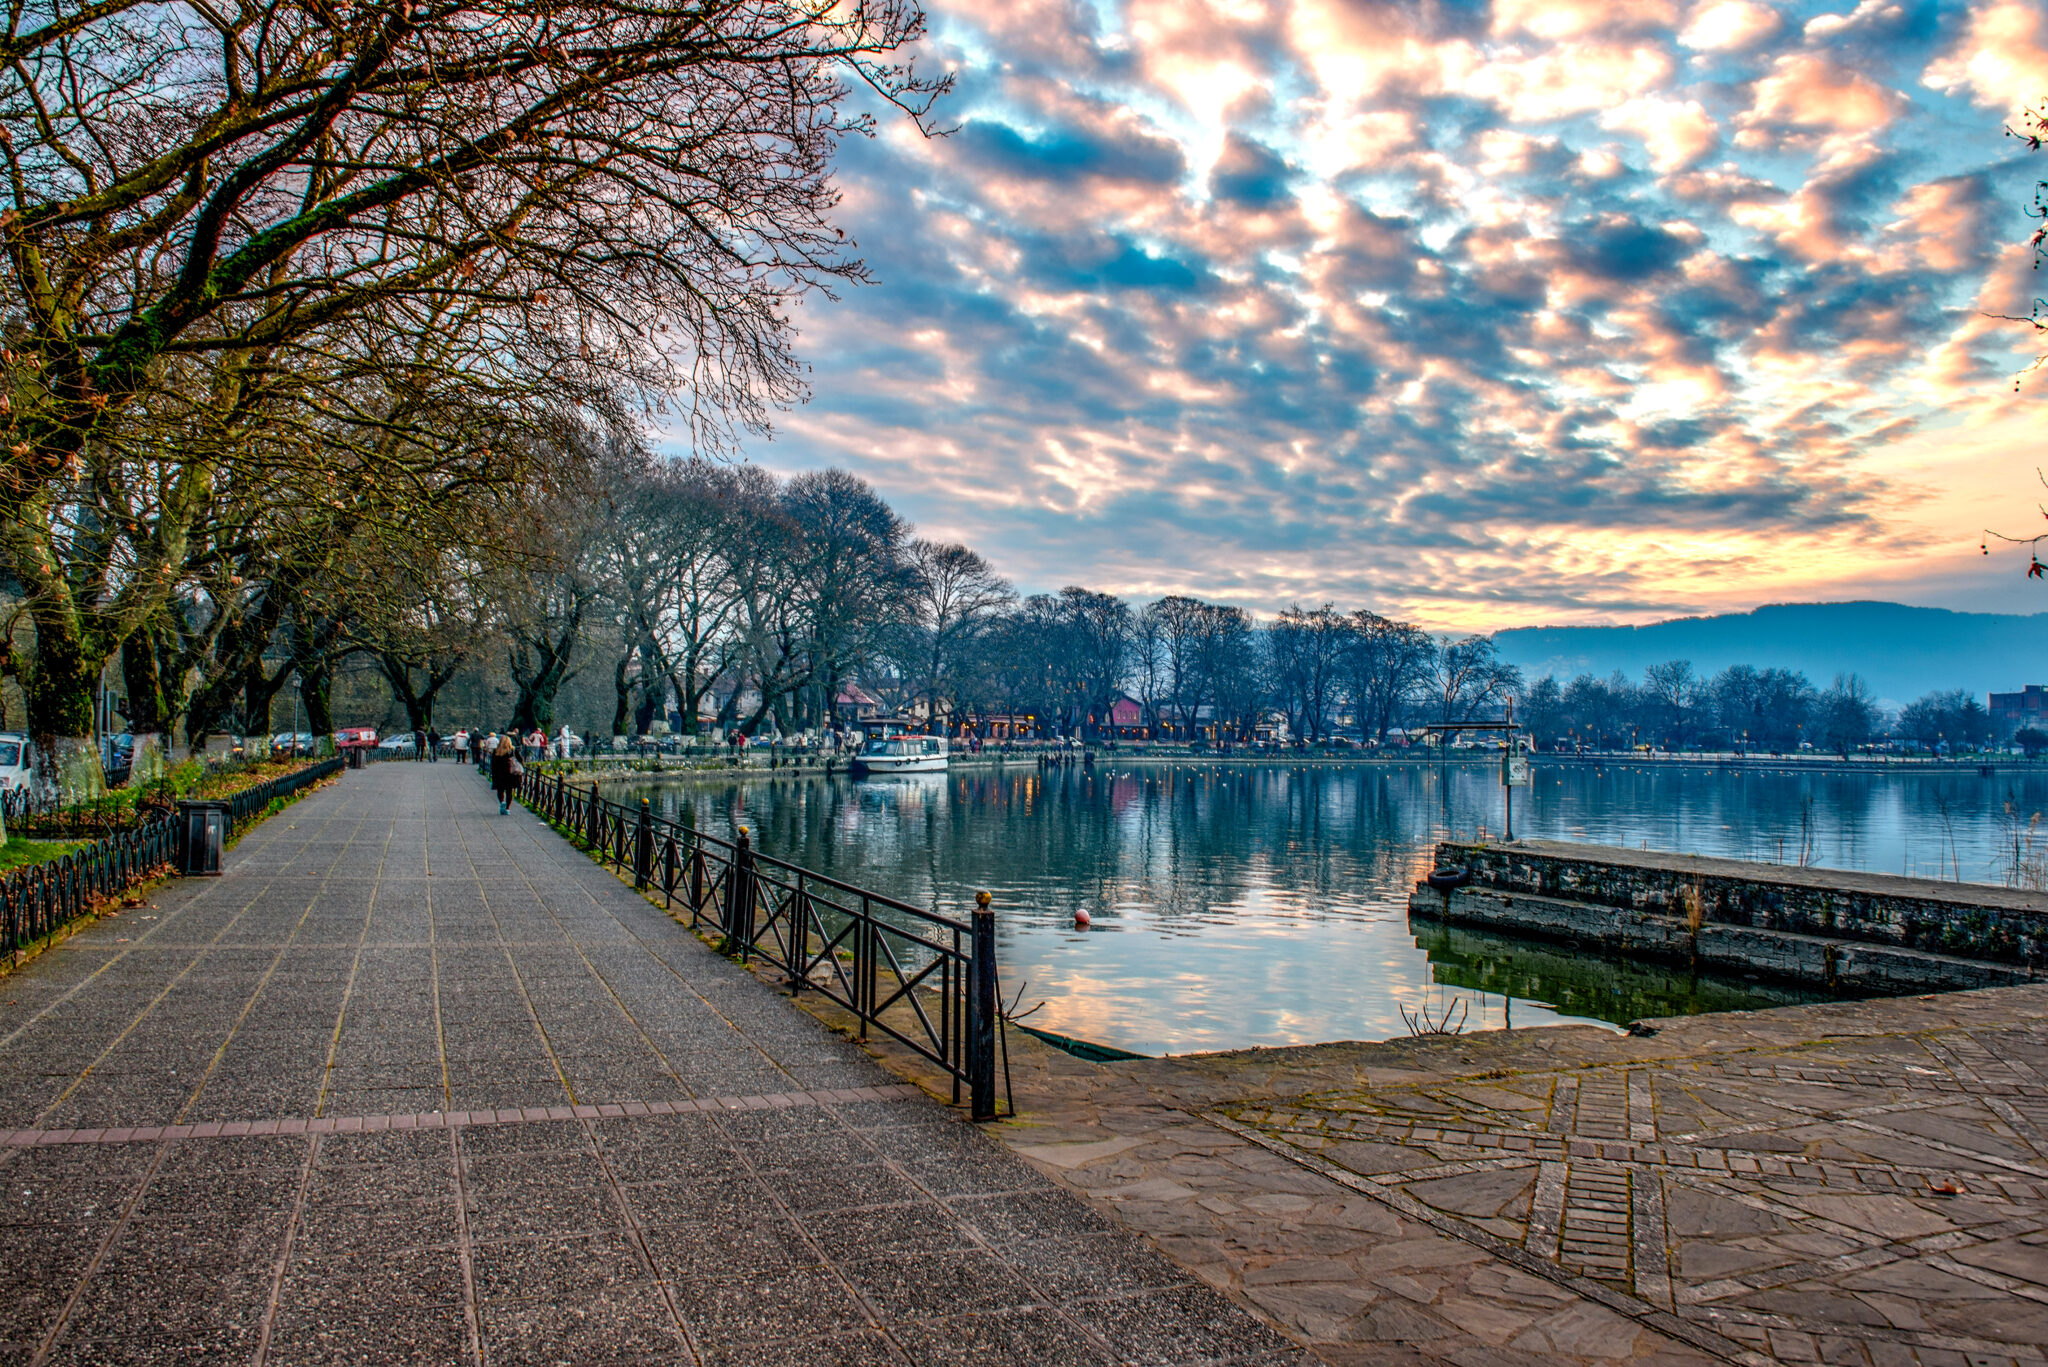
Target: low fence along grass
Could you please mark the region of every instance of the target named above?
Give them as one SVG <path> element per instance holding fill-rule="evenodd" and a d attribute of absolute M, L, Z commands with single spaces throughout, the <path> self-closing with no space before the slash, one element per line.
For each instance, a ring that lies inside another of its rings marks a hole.
<path fill-rule="evenodd" d="M 0 873 L 0 953 L 12 959 L 134 885 L 168 872 L 177 851 L 179 819 L 172 801 L 164 800 L 149 805 L 129 804 L 133 819 L 96 839 L 68 842 L 19 841 L 20 846 L 55 845 L 63 851 L 56 857 Z M 282 766 L 248 765 L 230 774 L 206 775 L 187 789 L 188 795 L 227 801 L 231 833 L 268 813 L 305 789 L 342 769 L 341 759 Z"/>

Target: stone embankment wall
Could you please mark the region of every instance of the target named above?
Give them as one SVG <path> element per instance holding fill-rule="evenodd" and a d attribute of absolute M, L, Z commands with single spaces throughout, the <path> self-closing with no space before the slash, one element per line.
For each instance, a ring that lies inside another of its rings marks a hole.
<path fill-rule="evenodd" d="M 1597 946 L 1604 949 L 1855 990 L 1904 992 L 2001 985 L 2032 980 L 2048 965 L 2048 896 L 2020 890 L 1636 851 L 1612 847 L 1531 841 L 1509 845 L 1444 841 L 1437 849 L 1437 865 L 1466 871 L 1465 885 L 1445 890 L 1421 883 L 1409 902 L 1412 913 Z"/>

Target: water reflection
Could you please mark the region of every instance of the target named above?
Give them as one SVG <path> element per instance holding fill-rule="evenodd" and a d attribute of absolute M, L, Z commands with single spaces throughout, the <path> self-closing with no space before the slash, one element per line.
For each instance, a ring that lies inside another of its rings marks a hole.
<path fill-rule="evenodd" d="M 933 909 L 963 914 L 977 888 L 992 891 L 1000 911 L 1005 984 L 1047 1004 L 1034 1025 L 1148 1054 L 1405 1034 L 1401 1011 L 1463 998 L 1470 1029 L 1766 1006 L 1810 997 L 1739 980 L 1701 977 L 1407 920 L 1406 897 L 1440 835 L 1499 829 L 1500 795 L 1492 768 L 1230 768 L 1180 765 L 1041 772 L 1021 767 L 864 781 L 772 778 L 641 785 L 660 811 L 718 833 L 747 824 L 762 851 Z M 2001 882 L 2028 816 L 2048 807 L 2048 784 L 2037 778 L 1686 772 L 1627 766 L 1538 766 L 1536 788 L 1517 796 L 1518 833 L 1750 858 L 1809 849 L 1812 863 L 1931 875 L 1937 862 L 1970 878 Z M 1080 909 L 1093 919 L 1087 932 L 1072 927 Z"/>

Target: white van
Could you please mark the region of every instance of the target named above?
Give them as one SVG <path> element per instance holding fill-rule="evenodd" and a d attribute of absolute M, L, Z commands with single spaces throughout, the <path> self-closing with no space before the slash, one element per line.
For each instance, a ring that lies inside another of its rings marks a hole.
<path fill-rule="evenodd" d="M 33 769 L 34 757 L 33 746 L 26 734 L 18 732 L 0 732 L 0 793 L 27 790 L 33 786 L 34 778 Z"/>

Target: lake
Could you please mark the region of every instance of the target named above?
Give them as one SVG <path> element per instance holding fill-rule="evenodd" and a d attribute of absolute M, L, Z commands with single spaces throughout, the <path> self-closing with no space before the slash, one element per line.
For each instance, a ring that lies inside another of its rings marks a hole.
<path fill-rule="evenodd" d="M 1134 1051 L 1159 1054 L 1405 1035 L 1405 1012 L 1455 1012 L 1469 1030 L 1751 1008 L 1817 999 L 1799 989 L 1680 971 L 1407 919 L 1406 900 L 1439 838 L 1500 831 L 1501 795 L 1495 766 L 1104 763 L 1092 769 L 1013 766 L 871 780 L 765 777 L 606 785 L 608 796 L 650 796 L 658 812 L 721 835 L 746 824 L 760 851 L 921 906 L 963 915 L 979 889 L 994 895 L 1005 994 L 1042 1007 L 1027 1024 Z M 1516 834 L 1753 859 L 1825 866 L 2003 884 L 2037 861 L 2036 813 L 2048 811 L 2048 778 L 2031 774 L 1695 771 L 1655 765 L 1539 763 L 1532 788 L 1516 792 Z"/>

